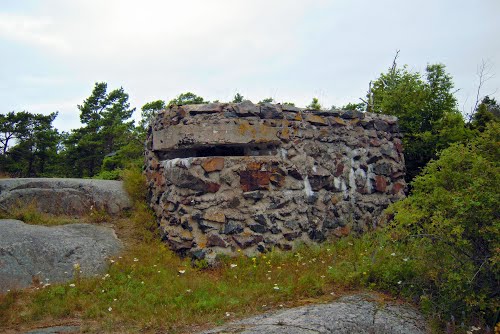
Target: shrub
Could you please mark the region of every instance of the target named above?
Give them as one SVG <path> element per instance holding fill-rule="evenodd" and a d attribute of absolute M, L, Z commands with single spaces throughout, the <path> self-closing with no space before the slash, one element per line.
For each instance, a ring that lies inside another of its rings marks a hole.
<path fill-rule="evenodd" d="M 498 209 L 500 205 L 500 125 L 492 123 L 486 131 L 473 141 L 467 144 L 454 144 L 442 151 L 438 160 L 431 161 L 414 181 L 412 195 L 389 208 L 387 212 L 395 217 L 388 230 L 396 240 L 406 244 L 416 246 L 427 255 L 422 260 L 427 269 L 423 274 L 422 288 L 435 304 L 436 310 L 451 315 L 457 319 L 477 315 L 494 324 L 500 304 L 498 297 L 500 285 L 500 218 Z"/>

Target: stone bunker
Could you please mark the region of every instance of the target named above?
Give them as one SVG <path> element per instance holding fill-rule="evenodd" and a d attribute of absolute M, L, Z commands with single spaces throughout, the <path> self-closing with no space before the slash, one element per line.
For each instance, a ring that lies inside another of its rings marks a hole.
<path fill-rule="evenodd" d="M 217 253 L 234 254 L 239 250 L 249 255 L 277 248 L 289 250 L 298 242 L 321 242 L 328 238 L 342 237 L 353 232 L 362 232 L 377 225 L 382 211 L 391 203 L 404 197 L 404 160 L 400 135 L 396 117 L 377 114 L 340 110 L 320 111 L 301 109 L 289 105 L 244 103 L 220 103 L 172 106 L 158 114 L 149 127 L 146 148 L 146 173 L 148 181 L 150 204 L 157 217 L 162 237 L 174 251 L 199 258 L 212 258 Z"/>

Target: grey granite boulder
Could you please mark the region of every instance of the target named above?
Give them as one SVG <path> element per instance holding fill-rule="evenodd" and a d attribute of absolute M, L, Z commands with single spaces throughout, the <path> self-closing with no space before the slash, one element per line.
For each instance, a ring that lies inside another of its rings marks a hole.
<path fill-rule="evenodd" d="M 290 334 L 321 333 L 351 334 L 349 333 L 423 334 L 429 332 L 424 318 L 416 310 L 409 306 L 382 302 L 375 296 L 369 295 L 353 295 L 341 298 L 334 302 L 327 304 L 312 305 L 284 310 L 276 313 L 265 314 L 242 320 L 204 332 L 206 334 L 233 334 L 237 333 L 246 334 L 261 334 L 286 333 Z"/>
<path fill-rule="evenodd" d="M 17 220 L 0 219 L 0 293 L 4 293 L 9 290 L 27 287 L 35 283 L 44 284 L 58 282 L 64 282 L 72 279 L 74 275 L 74 265 L 78 264 L 80 268 L 82 277 L 95 275 L 103 272 L 107 269 L 108 257 L 118 254 L 123 247 L 121 242 L 116 236 L 113 229 L 105 227 L 87 224 L 74 224 L 50 227 L 29 225 Z"/>
<path fill-rule="evenodd" d="M 85 179 L 44 178 L 21 178 L 17 179 L 0 179 L 0 209 L 7 211 L 14 206 L 20 206 L 33 204 L 37 206 L 38 210 L 53 214 L 61 214 L 81 216 L 87 214 L 92 209 L 104 210 L 110 214 L 116 214 L 125 209 L 130 208 L 132 203 L 124 189 L 121 181 Z"/>

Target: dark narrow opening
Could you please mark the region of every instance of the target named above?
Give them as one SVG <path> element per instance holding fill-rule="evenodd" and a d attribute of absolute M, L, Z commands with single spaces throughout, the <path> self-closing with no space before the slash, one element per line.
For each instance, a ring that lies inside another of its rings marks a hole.
<path fill-rule="evenodd" d="M 271 156 L 277 154 L 277 146 L 274 144 L 244 144 L 240 145 L 212 145 L 165 152 L 158 152 L 159 157 L 161 160 L 165 160 L 177 158 L 202 157 L 221 156 Z"/>

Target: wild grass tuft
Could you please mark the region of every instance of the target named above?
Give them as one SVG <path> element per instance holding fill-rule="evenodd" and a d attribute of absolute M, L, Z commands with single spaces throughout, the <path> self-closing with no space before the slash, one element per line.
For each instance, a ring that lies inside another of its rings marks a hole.
<path fill-rule="evenodd" d="M 60 225 L 78 222 L 75 218 L 68 216 L 56 216 L 46 213 L 39 211 L 35 202 L 25 204 L 19 203 L 8 208 L 8 210 L 4 209 L 0 209 L 0 219 L 15 219 L 20 220 L 28 224 L 50 226 Z"/>

